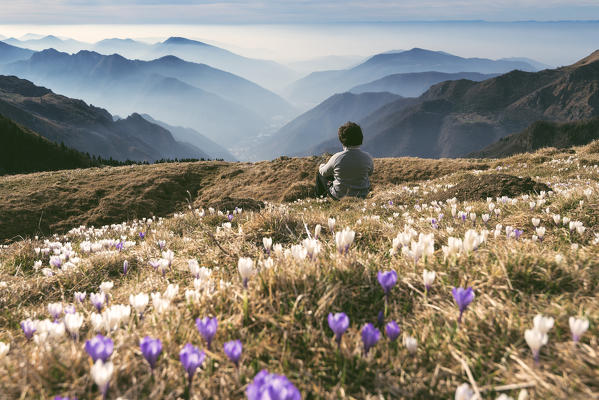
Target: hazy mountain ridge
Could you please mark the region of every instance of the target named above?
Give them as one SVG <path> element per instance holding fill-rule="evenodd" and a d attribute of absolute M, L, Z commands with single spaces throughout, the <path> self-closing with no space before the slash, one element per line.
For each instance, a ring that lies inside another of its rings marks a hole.
<path fill-rule="evenodd" d="M 267 143 L 261 144 L 257 150 L 259 158 L 272 158 L 278 155 L 310 155 L 310 148 L 316 144 L 328 139 L 337 137 L 338 126 L 346 122 L 359 120 L 385 104 L 402 98 L 400 96 L 385 92 L 377 93 L 368 93 L 356 94 L 347 92 L 332 96 L 314 108 L 291 121 L 268 139 Z"/>
<path fill-rule="evenodd" d="M 123 161 L 128 159 L 153 161 L 165 158 L 197 158 L 206 157 L 206 154 L 193 146 L 176 142 L 168 130 L 147 121 L 137 114 L 133 114 L 126 119 L 114 121 L 112 115 L 103 109 L 89 105 L 82 101 L 55 94 L 51 90 L 36 86 L 31 82 L 12 76 L 0 76 L 0 114 L 36 132 L 54 142 L 61 143 L 83 152 Z"/>
<path fill-rule="evenodd" d="M 30 50 L 24 49 L 10 45 L 10 44 L 0 41 L 0 64 L 10 63 L 16 61 L 28 59 L 34 52 Z"/>
<path fill-rule="evenodd" d="M 286 92 L 289 99 L 297 104 L 304 105 L 314 104 L 335 93 L 347 91 L 356 86 L 393 74 L 432 71 L 447 73 L 474 72 L 487 74 L 496 73 L 503 73 L 517 69 L 529 71 L 537 71 L 534 67 L 525 62 L 517 61 L 494 60 L 477 58 L 464 58 L 446 53 L 416 48 L 406 51 L 377 54 L 364 62 L 350 69 L 333 71 L 323 71 L 315 72 L 295 82 L 287 88 Z"/>
<path fill-rule="evenodd" d="M 484 74 L 473 72 L 447 73 L 431 71 L 423 72 L 388 75 L 384 77 L 365 84 L 356 86 L 349 90 L 352 93 L 377 92 L 381 92 L 385 91 L 406 97 L 418 97 L 428 90 L 433 85 L 444 81 L 465 79 L 475 81 L 481 81 L 498 76 L 498 74 Z"/>
<path fill-rule="evenodd" d="M 145 114 L 141 116 L 150 122 L 161 126 L 169 131 L 176 140 L 189 143 L 203 150 L 210 155 L 211 158 L 217 159 L 221 159 L 225 161 L 237 161 L 233 155 L 229 151 L 193 129 L 184 127 L 170 125 L 154 119 L 149 115 Z"/>
<path fill-rule="evenodd" d="M 240 137 L 254 137 L 268 127 L 268 119 L 293 113 L 291 106 L 278 96 L 255 84 L 227 72 L 218 70 L 207 65 L 190 63 L 172 56 L 150 61 L 130 60 L 118 55 L 105 56 L 94 52 L 84 51 L 71 55 L 53 50 L 46 50 L 35 54 L 28 60 L 3 66 L 5 72 L 19 75 L 69 95 L 80 97 L 91 103 L 100 104 L 118 114 L 129 114 L 135 112 L 144 112 L 173 125 L 186 125 L 202 132 L 217 143 L 227 145 L 235 144 Z"/>
<path fill-rule="evenodd" d="M 193 62 L 206 64 L 219 69 L 238 75 L 272 90 L 284 86 L 298 77 L 296 72 L 274 61 L 251 58 L 239 55 L 225 49 L 202 42 L 181 37 L 171 37 L 161 42 L 147 43 L 131 39 L 110 38 L 93 43 L 87 43 L 70 39 L 61 39 L 51 35 L 45 37 L 22 40 L 11 38 L 3 41 L 15 46 L 40 51 L 51 48 L 68 53 L 76 53 L 82 50 L 95 51 L 105 55 L 111 55 L 116 53 L 131 59 L 151 60 L 171 55 Z"/>

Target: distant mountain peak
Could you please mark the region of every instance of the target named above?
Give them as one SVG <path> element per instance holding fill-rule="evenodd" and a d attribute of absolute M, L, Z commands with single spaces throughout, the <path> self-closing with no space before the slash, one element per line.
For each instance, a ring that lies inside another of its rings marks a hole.
<path fill-rule="evenodd" d="M 171 37 L 169 38 L 162 43 L 164 44 L 185 45 L 195 45 L 212 47 L 212 46 L 200 41 L 193 40 L 182 37 Z"/>

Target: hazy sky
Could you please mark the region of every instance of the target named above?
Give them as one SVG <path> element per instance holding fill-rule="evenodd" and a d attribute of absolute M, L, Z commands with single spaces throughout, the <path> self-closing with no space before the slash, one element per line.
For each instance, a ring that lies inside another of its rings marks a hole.
<path fill-rule="evenodd" d="M 0 0 L 0 24 L 56 24 L 121 23 L 125 24 L 138 23 L 185 24 L 208 23 L 260 23 L 376 21 L 437 20 L 464 20 L 481 19 L 494 21 L 535 20 L 580 20 L 599 19 L 599 0 L 382 0 L 256 0 L 252 1 L 230 0 L 219 1 L 199 0 Z"/>

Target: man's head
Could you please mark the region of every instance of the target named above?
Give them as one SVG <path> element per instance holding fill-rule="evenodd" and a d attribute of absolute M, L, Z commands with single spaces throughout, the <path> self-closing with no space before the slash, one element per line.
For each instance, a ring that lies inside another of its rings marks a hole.
<path fill-rule="evenodd" d="M 343 146 L 347 147 L 354 146 L 358 146 L 362 144 L 363 138 L 363 134 L 360 126 L 352 122 L 348 122 L 339 127 L 338 132 L 338 137 Z"/>

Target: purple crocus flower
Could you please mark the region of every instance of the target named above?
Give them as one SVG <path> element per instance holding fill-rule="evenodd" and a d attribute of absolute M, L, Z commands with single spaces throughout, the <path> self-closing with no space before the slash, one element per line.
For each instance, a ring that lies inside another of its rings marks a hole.
<path fill-rule="evenodd" d="M 143 232 L 139 232 L 139 236 L 141 240 L 144 240 L 145 238 L 145 233 Z"/>
<path fill-rule="evenodd" d="M 473 289 L 469 287 L 465 289 L 461 287 L 454 287 L 452 290 L 452 294 L 457 305 L 458 305 L 460 312 L 458 319 L 458 322 L 461 322 L 462 315 L 469 305 L 473 300 L 475 296 Z"/>
<path fill-rule="evenodd" d="M 118 241 L 120 242 L 116 244 L 115 247 L 118 251 L 122 251 L 124 248 L 124 242 L 120 241 Z"/>
<path fill-rule="evenodd" d="M 378 312 L 377 319 L 377 325 L 382 326 L 384 322 L 384 312 L 385 311 L 381 310 Z"/>
<path fill-rule="evenodd" d="M 20 325 L 27 339 L 30 340 L 33 336 L 37 329 L 34 322 L 29 319 L 28 319 L 21 322 Z"/>
<path fill-rule="evenodd" d="M 162 351 L 162 344 L 160 339 L 154 339 L 146 335 L 140 342 L 140 348 L 142 353 L 144 357 L 149 363 L 152 370 L 154 369 L 157 361 Z"/>
<path fill-rule="evenodd" d="M 519 239 L 523 232 L 523 230 L 519 229 L 514 229 L 515 238 L 518 239 Z"/>
<path fill-rule="evenodd" d="M 242 348 L 243 348 L 241 340 L 234 340 L 224 343 L 224 351 L 228 358 L 237 366 L 238 366 L 242 353 Z"/>
<path fill-rule="evenodd" d="M 297 388 L 284 376 L 271 373 L 264 369 L 257 374 L 247 388 L 246 393 L 248 400 L 301 400 L 301 394 Z"/>
<path fill-rule="evenodd" d="M 329 326 L 335 334 L 335 339 L 339 347 L 340 345 L 343 333 L 346 331 L 349 325 L 349 318 L 344 312 L 333 314 L 329 312 L 328 318 L 328 322 Z"/>
<path fill-rule="evenodd" d="M 228 219 L 230 223 L 233 219 L 233 214 L 228 214 L 227 219 L 228 217 Z"/>
<path fill-rule="evenodd" d="M 377 278 L 386 295 L 387 295 L 392 287 L 396 284 L 397 280 L 397 275 L 396 271 L 392 270 L 387 272 L 378 271 Z"/>
<path fill-rule="evenodd" d="M 90 300 L 99 313 L 102 309 L 106 300 L 106 295 L 102 292 L 98 293 L 91 293 L 90 296 Z"/>
<path fill-rule="evenodd" d="M 93 338 L 86 341 L 85 346 L 86 352 L 91 356 L 94 363 L 100 358 L 103 362 L 106 362 L 113 352 L 114 345 L 111 339 L 98 334 Z"/>
<path fill-rule="evenodd" d="M 397 339 L 400 334 L 401 330 L 400 328 L 395 321 L 391 321 L 386 324 L 385 328 L 385 332 L 390 341 L 394 341 Z"/>
<path fill-rule="evenodd" d="M 129 263 L 126 259 L 123 264 L 123 274 L 126 275 L 128 271 Z"/>
<path fill-rule="evenodd" d="M 367 323 L 363 328 L 361 334 L 364 347 L 364 352 L 366 356 L 370 349 L 377 343 L 380 338 L 380 331 L 376 328 L 370 323 Z"/>
<path fill-rule="evenodd" d="M 438 229 L 438 223 L 437 219 L 433 218 L 431 220 L 431 224 L 434 229 Z"/>
<path fill-rule="evenodd" d="M 207 348 L 210 350 L 211 342 L 216 333 L 218 322 L 216 317 L 212 318 L 206 317 L 202 319 L 198 318 L 196 320 L 196 325 L 199 332 L 204 339 L 207 343 Z"/>
<path fill-rule="evenodd" d="M 152 266 L 155 270 L 160 266 L 160 262 L 157 260 L 152 259 L 152 260 L 149 261 L 150 266 Z"/>
<path fill-rule="evenodd" d="M 188 375 L 188 380 L 190 387 L 194 375 L 197 368 L 201 366 L 205 359 L 205 352 L 200 350 L 196 347 L 189 343 L 187 343 L 180 352 L 180 361 Z"/>

